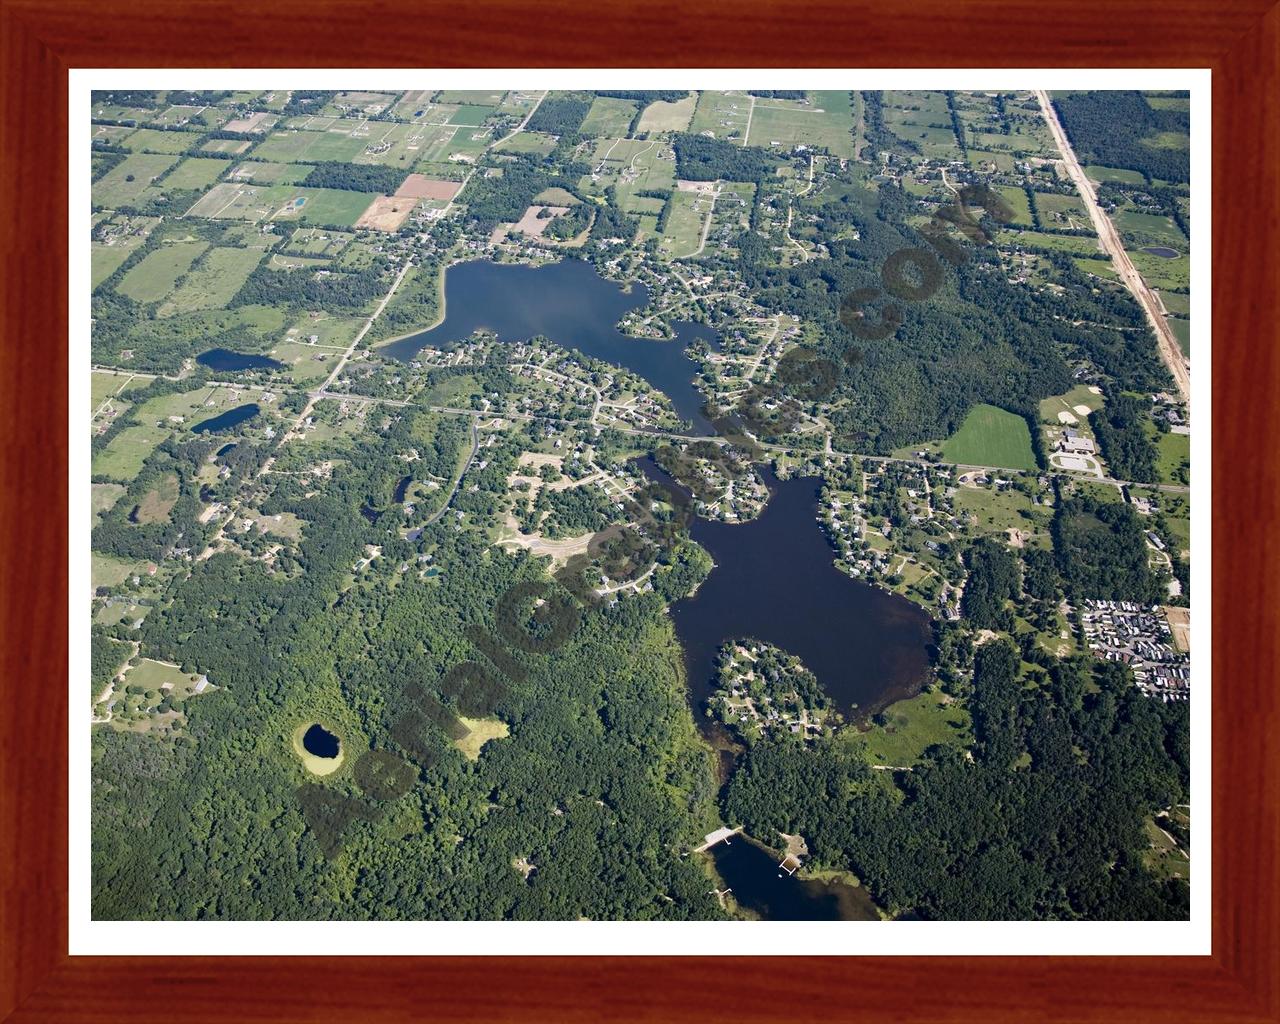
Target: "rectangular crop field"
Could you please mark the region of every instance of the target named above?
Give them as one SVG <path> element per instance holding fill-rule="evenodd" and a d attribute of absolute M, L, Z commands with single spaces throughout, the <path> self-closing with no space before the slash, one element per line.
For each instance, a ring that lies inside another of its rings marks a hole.
<path fill-rule="evenodd" d="M 694 133 L 710 132 L 715 138 L 742 142 L 747 128 L 748 112 L 752 105 L 752 98 L 746 94 L 706 90 L 701 93 L 698 99 L 692 124 L 689 130 Z"/>
<path fill-rule="evenodd" d="M 229 180 L 234 183 L 249 182 L 260 185 L 285 184 L 298 184 L 307 177 L 315 167 L 308 164 L 294 164 L 252 161 L 240 164 L 232 171 Z"/>
<path fill-rule="evenodd" d="M 161 316 L 201 309 L 222 308 L 238 292 L 262 257 L 262 249 L 219 248 L 211 249 L 189 274 L 181 286 L 157 312 Z"/>
<path fill-rule="evenodd" d="M 178 160 L 178 156 L 162 154 L 145 154 L 133 153 L 93 185 L 91 189 L 93 204 L 114 209 L 121 205 L 126 205 L 135 200 L 150 186 L 152 181 L 170 169 Z"/>
<path fill-rule="evenodd" d="M 853 119 L 849 93 L 833 90 L 810 92 L 807 103 L 782 100 L 757 98 L 752 114 L 748 145 L 789 151 L 799 144 L 827 149 L 834 157 L 853 157 Z"/>
<path fill-rule="evenodd" d="M 146 152 L 168 154 L 179 154 L 184 152 L 196 143 L 201 136 L 197 133 L 182 131 L 170 131 L 147 128 L 142 128 L 131 134 L 122 145 L 134 152 Z"/>
<path fill-rule="evenodd" d="M 272 217 L 277 220 L 302 220 L 309 223 L 349 227 L 355 224 L 376 197 L 372 193 L 320 188 L 295 187 L 291 191 L 290 196 Z"/>
<path fill-rule="evenodd" d="M 158 301 L 170 292 L 178 278 L 188 271 L 196 259 L 208 247 L 208 243 L 201 241 L 166 243 L 151 252 L 128 272 L 118 286 L 119 292 L 139 302 L 146 303 Z"/>
<path fill-rule="evenodd" d="M 620 137 L 625 136 L 638 108 L 636 101 L 607 97 L 596 97 L 579 131 L 581 135 L 612 137 Z"/>
<path fill-rule="evenodd" d="M 646 107 L 638 124 L 637 131 L 653 133 L 683 131 L 688 128 L 695 111 L 697 99 L 695 94 L 691 93 L 684 98 L 675 102 L 655 101 Z"/>
<path fill-rule="evenodd" d="M 295 194 L 294 186 L 287 185 L 264 186 L 250 183 L 224 182 L 215 186 L 195 203 L 185 215 L 213 219 L 232 219 L 258 222 L 270 216 Z"/>
<path fill-rule="evenodd" d="M 989 405 L 979 404 L 969 412 L 959 430 L 943 444 L 943 458 L 949 462 L 970 465 L 1005 467 L 1013 469 L 1035 470 L 1036 463 L 1032 450 L 1029 428 L 1024 418 L 1013 413 Z"/>
<path fill-rule="evenodd" d="M 167 175 L 163 184 L 165 189 L 198 190 L 209 188 L 229 167 L 228 161 L 220 159 L 191 157 L 184 160 Z"/>

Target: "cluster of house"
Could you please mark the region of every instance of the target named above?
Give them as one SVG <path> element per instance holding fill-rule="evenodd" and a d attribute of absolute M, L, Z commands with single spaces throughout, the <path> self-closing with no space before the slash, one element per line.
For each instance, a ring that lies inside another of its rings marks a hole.
<path fill-rule="evenodd" d="M 1158 606 L 1144 606 L 1132 602 L 1090 599 L 1084 602 L 1080 612 L 1081 623 L 1090 648 L 1097 657 L 1127 664 L 1133 672 L 1136 685 L 1147 696 L 1158 697 L 1164 701 L 1189 699 L 1190 667 L 1188 656 L 1173 647 L 1171 628 Z"/>

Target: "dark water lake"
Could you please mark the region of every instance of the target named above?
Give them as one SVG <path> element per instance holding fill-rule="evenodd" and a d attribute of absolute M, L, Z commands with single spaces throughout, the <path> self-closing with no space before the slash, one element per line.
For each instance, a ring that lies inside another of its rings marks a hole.
<path fill-rule="evenodd" d="M 1168 259 L 1173 259 L 1178 257 L 1182 254 L 1177 250 L 1168 247 L 1160 246 L 1149 246 L 1141 249 L 1141 251 L 1149 254 Z"/>
<path fill-rule="evenodd" d="M 874 904 L 865 889 L 843 883 L 801 879 L 785 872 L 778 866 L 782 855 L 771 851 L 739 834 L 709 849 L 717 872 L 738 903 L 760 915 L 764 920 L 804 920 L 877 921 L 879 917 Z"/>
<path fill-rule="evenodd" d="M 259 405 L 252 403 L 231 409 L 219 415 L 200 422 L 192 427 L 194 433 L 216 432 L 234 427 L 256 415 L 259 411 Z"/>
<path fill-rule="evenodd" d="M 400 480 L 395 489 L 393 497 L 393 502 L 398 504 L 403 502 L 408 488 L 412 480 L 412 475 L 406 475 Z"/>
<path fill-rule="evenodd" d="M 425 347 L 446 348 L 470 337 L 478 329 L 492 330 L 501 341 L 524 341 L 541 334 L 558 345 L 579 350 L 586 355 L 630 370 L 669 397 L 678 415 L 692 423 L 695 434 L 709 435 L 714 431 L 701 413 L 702 399 L 692 382 L 699 366 L 683 352 L 688 344 L 701 339 L 714 349 L 720 347 L 717 333 L 704 325 L 684 322 L 674 324 L 676 340 L 659 341 L 626 337 L 617 330 L 617 323 L 626 312 L 648 304 L 648 289 L 638 284 L 629 291 L 602 277 L 584 260 L 567 260 L 537 267 L 477 261 L 455 264 L 445 272 L 446 317 L 439 325 L 392 343 L 381 350 L 384 355 L 408 362 Z"/>
<path fill-rule="evenodd" d="M 284 364 L 265 356 L 242 353 L 223 348 L 214 348 L 202 353 L 195 358 L 197 362 L 216 371 L 235 371 L 251 369 L 275 369 L 282 368 Z"/>
<path fill-rule="evenodd" d="M 772 495 L 762 514 L 750 523 L 726 524 L 694 518 L 690 536 L 711 554 L 716 566 L 692 597 L 676 602 L 670 610 L 682 646 L 696 721 L 705 722 L 702 707 L 713 691 L 714 662 L 718 647 L 731 638 L 752 637 L 779 647 L 801 658 L 845 717 L 868 714 L 915 691 L 926 680 L 930 666 L 932 635 L 930 617 L 914 603 L 842 574 L 833 564 L 834 551 L 816 519 L 820 479 L 802 476 L 781 482 L 768 467 L 757 467 Z M 649 459 L 639 462 L 648 476 L 672 484 L 671 478 Z"/>
<path fill-rule="evenodd" d="M 329 759 L 337 757 L 339 752 L 339 738 L 318 724 L 312 724 L 303 737 L 303 746 L 306 751 L 314 756 Z"/>

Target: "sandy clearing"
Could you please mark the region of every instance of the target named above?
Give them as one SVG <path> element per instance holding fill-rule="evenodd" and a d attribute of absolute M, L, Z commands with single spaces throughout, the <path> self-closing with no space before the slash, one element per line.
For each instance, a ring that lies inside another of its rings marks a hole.
<path fill-rule="evenodd" d="M 1076 424 L 1079 422 L 1077 418 L 1068 411 L 1063 410 L 1058 412 L 1057 416 L 1060 423 L 1069 424 Z"/>
<path fill-rule="evenodd" d="M 355 224 L 355 228 L 367 228 L 388 232 L 397 231 L 408 217 L 418 202 L 417 198 L 380 196 L 374 199 Z"/>
<path fill-rule="evenodd" d="M 1087 418 L 1091 413 L 1091 409 L 1086 405 L 1080 404 L 1073 407 L 1075 411 L 1080 417 Z"/>

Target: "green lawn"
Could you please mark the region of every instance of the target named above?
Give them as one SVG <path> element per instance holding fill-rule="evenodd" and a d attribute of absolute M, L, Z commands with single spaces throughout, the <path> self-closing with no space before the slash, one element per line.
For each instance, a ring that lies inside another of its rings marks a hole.
<path fill-rule="evenodd" d="M 1090 179 L 1100 182 L 1117 182 L 1131 184 L 1145 184 L 1146 180 L 1141 172 L 1128 169 L 1114 168 L 1098 165 L 1086 165 L 1083 170 Z"/>
<path fill-rule="evenodd" d="M 943 456 L 946 461 L 969 465 L 997 466 L 1014 469 L 1035 470 L 1036 463 L 1032 450 L 1028 425 L 1023 417 L 989 405 L 981 404 L 971 409 L 960 429 L 943 444 Z"/>

